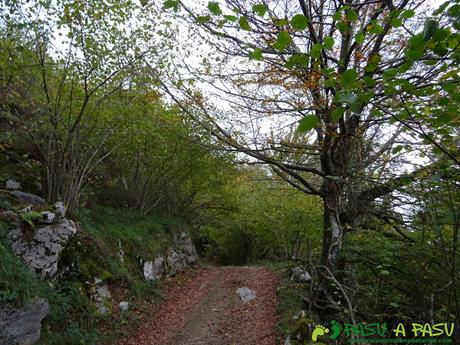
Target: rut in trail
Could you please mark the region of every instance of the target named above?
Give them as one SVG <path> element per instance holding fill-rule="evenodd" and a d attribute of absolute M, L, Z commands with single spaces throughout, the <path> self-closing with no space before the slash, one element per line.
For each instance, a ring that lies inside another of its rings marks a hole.
<path fill-rule="evenodd" d="M 276 327 L 277 317 L 276 313 L 277 305 L 276 290 L 278 283 L 278 276 L 263 267 L 205 267 L 193 272 L 186 273 L 172 279 L 163 290 L 163 302 L 158 306 L 154 307 L 152 319 L 145 322 L 130 336 L 122 340 L 119 345 L 276 345 Z M 239 287 L 247 287 L 256 291 L 256 298 L 246 303 L 242 302 L 236 291 Z"/>

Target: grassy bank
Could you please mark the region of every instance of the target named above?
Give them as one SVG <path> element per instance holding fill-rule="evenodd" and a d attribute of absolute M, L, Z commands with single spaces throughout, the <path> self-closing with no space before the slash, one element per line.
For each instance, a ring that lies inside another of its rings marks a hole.
<path fill-rule="evenodd" d="M 5 239 L 9 226 L 5 223 L 0 223 L 0 254 L 2 258 L 0 262 L 0 302 L 7 302 L 19 306 L 38 296 L 48 298 L 50 305 L 50 314 L 43 323 L 40 345 L 111 344 L 127 329 L 123 325 L 134 326 L 147 305 L 160 300 L 160 286 L 155 283 L 146 282 L 143 277 L 141 260 L 150 260 L 160 253 L 164 254 L 171 242 L 173 234 L 186 229 L 186 225 L 176 219 L 170 219 L 153 216 L 143 216 L 132 210 L 97 206 L 90 210 L 79 210 L 74 217 L 79 223 L 80 229 L 63 254 L 60 263 L 61 267 L 69 267 L 57 281 L 44 281 L 36 278 L 11 251 Z M 89 290 L 96 276 L 109 284 L 113 297 L 113 305 L 108 305 L 110 313 L 100 316 L 89 297 Z M 129 301 L 129 309 L 127 313 L 121 314 L 116 306 L 121 301 Z"/>
<path fill-rule="evenodd" d="M 307 328 L 309 324 L 313 323 L 313 320 L 309 317 L 308 313 L 303 317 L 297 317 L 301 311 L 306 309 L 305 300 L 308 289 L 307 283 L 300 283 L 291 280 L 290 270 L 292 266 L 292 262 L 263 262 L 262 264 L 279 275 L 280 279 L 277 291 L 278 303 L 278 327 L 279 343 L 284 344 L 286 338 L 290 335 L 302 333 L 302 334 L 307 333 Z M 296 344 L 295 340 L 291 339 L 292 344 Z"/>

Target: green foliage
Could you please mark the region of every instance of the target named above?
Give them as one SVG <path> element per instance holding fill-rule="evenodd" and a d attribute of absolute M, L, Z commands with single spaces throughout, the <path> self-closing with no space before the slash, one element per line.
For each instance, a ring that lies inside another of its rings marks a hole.
<path fill-rule="evenodd" d="M 323 49 L 323 45 L 319 43 L 314 43 L 310 52 L 311 57 L 316 59 L 320 58 L 322 49 Z"/>
<path fill-rule="evenodd" d="M 42 217 L 41 213 L 32 211 L 28 212 L 21 212 L 20 215 L 21 220 L 26 223 L 33 229 L 35 229 L 35 222 L 40 219 L 42 218 Z"/>
<path fill-rule="evenodd" d="M 347 19 L 352 22 L 354 22 L 358 20 L 359 19 L 359 15 L 358 14 L 355 10 L 351 9 L 348 9 L 346 13 Z"/>
<path fill-rule="evenodd" d="M 308 287 L 303 283 L 298 283 L 290 279 L 290 270 L 291 264 L 288 262 L 278 262 L 276 263 L 271 262 L 266 263 L 267 267 L 277 273 L 280 277 L 280 281 L 277 290 L 277 295 L 279 303 L 277 309 L 279 317 L 277 325 L 280 337 L 279 343 L 283 343 L 289 335 L 293 344 L 303 343 L 303 341 L 309 341 L 311 336 L 309 326 L 315 322 L 312 317 L 306 310 L 307 291 Z M 297 336 L 304 337 L 299 343 Z M 304 315 L 300 312 L 304 311 Z"/>
<path fill-rule="evenodd" d="M 342 74 L 340 80 L 340 85 L 345 89 L 352 89 L 357 87 L 358 85 L 357 80 L 358 74 L 356 70 L 354 69 L 349 69 Z"/>
<path fill-rule="evenodd" d="M 198 16 L 196 20 L 198 24 L 203 24 L 207 23 L 211 21 L 211 16 Z"/>
<path fill-rule="evenodd" d="M 345 111 L 345 109 L 341 107 L 337 107 L 339 108 L 334 109 L 331 114 L 332 120 L 335 122 L 339 120 L 343 115 Z"/>
<path fill-rule="evenodd" d="M 172 8 L 177 11 L 179 5 L 179 1 L 177 0 L 165 0 L 163 3 L 163 7 L 164 9 L 168 9 Z"/>
<path fill-rule="evenodd" d="M 364 42 L 365 38 L 365 34 L 362 32 L 360 32 L 355 35 L 355 39 L 356 43 L 360 44 Z"/>
<path fill-rule="evenodd" d="M 308 65 L 308 56 L 307 56 L 303 54 L 295 54 L 291 56 L 286 63 L 286 67 L 289 68 L 295 68 L 293 67 L 302 68 L 306 68 Z"/>
<path fill-rule="evenodd" d="M 317 116 L 315 115 L 308 115 L 304 117 L 299 121 L 298 130 L 300 132 L 306 132 L 312 129 L 316 126 L 319 121 Z"/>
<path fill-rule="evenodd" d="M 291 20 L 291 24 L 294 29 L 301 31 L 301 30 L 305 30 L 308 26 L 308 20 L 304 15 L 300 14 L 296 14 Z"/>
<path fill-rule="evenodd" d="M 208 8 L 209 10 L 212 14 L 217 16 L 222 14 L 222 10 L 220 8 L 219 4 L 215 2 L 209 2 L 208 4 Z"/>
<path fill-rule="evenodd" d="M 138 72 L 143 64 L 141 58 L 145 45 L 159 33 L 153 30 L 127 30 L 123 28 L 139 8 L 138 2 L 126 1 L 88 1 L 84 6 L 73 1 L 46 2 L 40 1 L 29 6 L 21 2 L 9 2 L 5 8 L 12 16 L 0 20 L 0 72 L 3 87 L 7 87 L 8 92 L 2 92 L 1 112 L 9 120 L 1 123 L 5 133 L 0 140 L 0 148 L 8 148 L 8 154 L 13 151 L 26 151 L 38 165 L 39 180 L 49 200 L 63 199 L 70 210 L 77 208 L 92 170 L 115 149 L 107 146 L 107 139 L 118 130 L 129 104 L 129 98 L 123 98 L 123 91 Z M 153 10 L 136 12 L 138 20 L 158 20 Z M 165 1 L 165 7 L 177 9 L 178 1 Z M 146 24 L 147 29 L 153 24 Z"/>
<path fill-rule="evenodd" d="M 393 18 L 392 20 L 391 18 L 390 24 L 391 26 L 396 28 L 402 26 L 403 23 L 401 19 L 399 18 Z"/>
<path fill-rule="evenodd" d="M 415 15 L 415 11 L 410 9 L 408 10 L 403 11 L 402 16 L 401 14 L 402 18 L 408 19 L 411 18 Z"/>
<path fill-rule="evenodd" d="M 35 279 L 14 256 L 2 239 L 0 246 L 1 301 L 22 304 L 37 294 L 49 298 L 53 309 L 44 331 L 44 344 L 97 343 L 101 337 L 93 329 L 108 325 L 95 314 L 83 282 L 98 277 L 130 292 L 130 300 L 157 299 L 158 288 L 143 282 L 138 257 L 151 258 L 167 249 L 172 233 L 193 227 L 202 253 L 221 262 L 241 264 L 260 259 L 283 260 L 319 255 L 323 223 L 323 204 L 319 198 L 280 188 L 277 178 L 264 170 L 238 171 L 232 161 L 235 156 L 223 152 L 207 130 L 197 130 L 180 109 L 165 105 L 157 86 L 163 68 L 169 67 L 174 56 L 166 32 L 176 33 L 167 22 L 157 28 L 144 17 L 138 18 L 143 27 L 125 30 L 134 14 L 159 16 L 148 3 L 149 11 L 141 11 L 132 1 L 88 1 L 85 6 L 73 0 L 22 5 L 16 1 L 5 3 L 11 11 L 0 20 L 1 137 L 1 181 L 22 171 L 34 182 L 41 182 L 49 200 L 64 199 L 76 213 L 83 228 L 64 257 L 64 263 L 74 263 L 75 271 L 53 286 Z M 250 67 L 266 64 L 270 68 L 257 70 L 274 99 L 263 93 L 259 104 L 265 115 L 280 112 L 295 119 L 303 116 L 293 137 L 301 139 L 285 144 L 286 131 L 272 135 L 266 150 L 252 151 L 256 157 L 270 150 L 269 161 L 286 168 L 276 173 L 292 172 L 287 181 L 313 183 L 311 190 L 326 200 L 339 200 L 335 210 L 343 218 L 354 213 L 353 204 L 368 187 L 395 188 L 416 200 L 408 220 L 395 217 L 395 208 L 383 197 L 371 198 L 363 205 L 365 224 L 358 228 L 361 217 L 347 219 L 345 249 L 336 276 L 356 285 L 359 312 L 369 319 L 453 319 L 458 281 L 458 180 L 448 180 L 459 173 L 451 166 L 458 163 L 460 24 L 459 1 L 447 1 L 422 27 L 409 27 L 417 33 L 406 40 L 400 27 L 416 14 L 412 8 L 392 9 L 386 2 L 333 9 L 319 6 L 325 19 L 310 26 L 312 41 L 301 45 L 299 32 L 308 29 L 309 19 L 301 14 L 267 15 L 269 3 L 250 3 L 223 17 L 222 2 L 210 1 L 203 15 L 194 16 L 197 23 L 213 28 L 212 16 L 222 16 L 217 30 L 219 39 L 233 37 L 234 24 L 224 33 L 229 21 L 248 32 L 235 39 L 243 53 L 225 56 L 246 56 L 260 62 Z M 413 143 L 436 168 L 436 175 L 401 175 L 391 183 L 387 183 L 405 160 L 397 158 Z M 293 332 L 288 323 L 302 302 L 304 288 L 283 281 L 281 294 L 282 328 Z M 200 120 L 207 100 L 193 89 L 195 80 L 171 81 L 188 93 L 195 106 L 185 103 L 186 110 Z M 68 51 L 60 53 L 52 49 L 53 33 L 66 32 Z M 383 144 L 385 133 L 403 128 L 408 132 Z M 163 1 L 163 8 L 179 11 L 180 1 Z M 25 213 L 22 220 L 33 227 L 36 213 Z M 232 86 L 255 85 L 242 75 Z M 152 32 L 162 31 L 163 39 L 151 45 Z M 394 143 L 415 135 L 420 138 L 392 148 Z M 223 120 L 227 113 L 221 112 L 222 118 L 206 116 L 205 124 Z M 350 316 L 339 306 L 336 310 L 344 320 Z M 233 133 L 225 134 L 226 144 L 233 145 Z M 117 255 L 121 248 L 126 253 L 123 263 Z M 146 66 L 145 62 L 159 55 L 159 60 Z M 144 47 L 160 47 L 145 54 Z M 12 207 L 2 200 L 1 209 Z M 298 171 L 292 162 L 305 168 Z"/>
<path fill-rule="evenodd" d="M 424 53 L 425 45 L 425 40 L 423 36 L 423 35 L 418 34 L 420 35 L 413 36 L 409 41 L 408 48 L 406 52 L 406 56 L 413 59 L 417 59 L 422 57 Z"/>
<path fill-rule="evenodd" d="M 437 236 L 433 233 L 428 233 L 412 236 L 416 243 L 397 242 L 379 233 L 362 231 L 350 236 L 344 254 L 351 267 L 359 274 L 357 278 L 362 288 L 362 295 L 360 312 L 369 317 L 381 317 L 391 318 L 391 322 L 399 322 L 416 318 L 430 322 L 430 312 L 436 312 L 435 318 L 453 321 L 454 307 L 449 300 L 449 292 L 444 289 L 445 285 L 451 279 L 448 271 L 439 268 L 443 265 L 441 258 L 445 249 L 433 242 Z M 413 281 L 418 281 L 417 287 L 413 285 Z M 434 306 L 430 300 L 432 295 L 434 299 Z M 450 236 L 447 231 L 443 236 Z"/>
<path fill-rule="evenodd" d="M 282 31 L 278 33 L 277 38 L 274 44 L 273 43 L 273 48 L 277 50 L 282 52 L 285 51 L 292 42 L 292 39 L 289 33 L 285 31 Z"/>
<path fill-rule="evenodd" d="M 25 304 L 35 297 L 47 292 L 48 292 L 49 288 L 46 283 L 38 281 L 31 272 L 28 271 L 22 263 L 11 251 L 3 237 L 0 241 L 0 303 L 12 303 L 19 307 Z M 2 238 L 4 234 L 2 233 Z"/>
<path fill-rule="evenodd" d="M 265 5 L 263 4 L 254 4 L 252 8 L 255 13 L 261 17 L 263 17 L 267 11 L 267 9 Z"/>
<path fill-rule="evenodd" d="M 201 144 L 212 144 L 208 133 L 193 130 L 182 114 L 175 109 L 168 109 L 162 105 L 155 92 L 144 93 L 139 89 L 129 94 L 138 101 L 131 103 L 130 114 L 121 122 L 122 128 L 114 134 L 109 146 L 118 146 L 108 162 L 95 171 L 95 177 L 91 182 L 92 190 L 98 202 L 110 204 L 117 207 L 132 207 L 144 214 L 154 213 L 180 217 L 191 222 L 196 220 L 210 208 L 219 203 L 225 193 L 223 189 L 235 170 L 230 161 L 231 155 L 218 153 Z M 89 194 L 88 199 L 95 198 Z"/>
<path fill-rule="evenodd" d="M 250 25 L 249 24 L 249 23 L 245 17 L 240 17 L 238 21 L 239 25 L 240 25 L 241 29 L 248 31 L 252 30 L 251 29 Z"/>
<path fill-rule="evenodd" d="M 262 50 L 260 48 L 256 48 L 255 50 L 249 53 L 249 59 L 252 60 L 259 60 L 259 61 L 263 59 Z"/>
<path fill-rule="evenodd" d="M 143 216 L 137 211 L 130 209 L 121 209 L 95 205 L 90 211 L 80 210 L 77 215 L 82 228 L 95 240 L 108 245 L 106 249 L 107 253 L 107 259 L 117 262 L 118 258 L 112 254 L 118 252 L 120 243 L 124 252 L 128 257 L 128 261 L 132 266 L 124 268 L 115 266 L 116 270 L 121 270 L 122 276 L 137 271 L 137 259 L 131 262 L 129 258 L 134 259 L 138 256 L 145 260 L 152 259 L 157 255 L 165 252 L 170 245 L 172 236 L 182 231 L 187 230 L 185 225 L 179 220 L 163 218 L 153 215 Z M 111 271 L 112 275 L 118 273 Z M 106 270 L 111 267 L 105 267 Z"/>
<path fill-rule="evenodd" d="M 334 42 L 334 38 L 330 36 L 328 36 L 324 38 L 323 44 L 325 49 L 329 49 L 329 50 L 333 48 Z"/>
<path fill-rule="evenodd" d="M 241 176 L 237 189 L 237 198 L 233 204 L 234 210 L 221 220 L 216 220 L 200 230 L 202 238 L 204 255 L 227 264 L 243 264 L 260 259 L 279 260 L 286 260 L 292 257 L 301 258 L 316 252 L 319 247 L 321 234 L 318 230 L 322 225 L 322 208 L 320 200 L 314 197 L 306 196 L 294 190 L 286 190 L 252 180 L 264 176 L 263 172 L 252 171 Z"/>

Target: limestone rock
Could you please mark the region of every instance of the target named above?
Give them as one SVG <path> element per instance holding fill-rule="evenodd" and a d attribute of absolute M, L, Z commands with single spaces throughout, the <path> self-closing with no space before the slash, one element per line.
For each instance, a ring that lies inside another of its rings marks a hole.
<path fill-rule="evenodd" d="M 168 275 L 171 276 L 183 271 L 185 269 L 186 265 L 183 257 L 174 249 L 170 249 L 168 253 L 167 260 L 166 258 L 168 265 Z"/>
<path fill-rule="evenodd" d="M 188 235 L 184 232 L 182 232 L 179 238 L 176 242 L 176 248 L 179 253 L 183 258 L 184 259 L 186 264 L 189 265 L 195 265 L 198 261 L 198 256 L 192 241 L 189 235 Z"/>
<path fill-rule="evenodd" d="M 143 266 L 144 278 L 149 281 L 153 281 L 158 280 L 163 276 L 164 272 L 164 258 L 160 256 L 156 258 L 155 257 L 154 261 L 146 261 Z"/>
<path fill-rule="evenodd" d="M 41 223 L 50 224 L 55 220 L 56 214 L 52 212 L 48 211 L 42 211 L 41 214 L 42 218 L 40 220 Z"/>
<path fill-rule="evenodd" d="M 291 272 L 291 280 L 297 281 L 300 282 L 307 282 L 312 280 L 310 279 L 312 279 L 310 275 L 306 270 L 299 266 L 297 266 L 293 268 Z"/>
<path fill-rule="evenodd" d="M 166 259 L 168 276 L 171 276 L 183 271 L 187 266 L 194 265 L 198 263 L 198 256 L 192 241 L 189 235 L 184 232 L 182 232 L 179 237 L 175 242 L 173 247 L 169 249 L 169 251 Z"/>
<path fill-rule="evenodd" d="M 236 292 L 240 297 L 244 304 L 256 298 L 256 291 L 251 289 L 247 287 L 239 287 Z"/>
<path fill-rule="evenodd" d="M 45 200 L 40 197 L 33 194 L 28 193 L 17 190 L 15 190 L 10 193 L 12 195 L 21 202 L 25 204 L 28 204 L 36 206 L 43 205 L 45 204 Z"/>
<path fill-rule="evenodd" d="M 8 306 L 0 306 L 0 345 L 31 345 L 38 341 L 40 337 L 41 327 L 41 321 L 49 314 L 49 305 L 47 300 L 42 298 L 37 298 L 25 306 L 19 309 L 12 308 Z"/>
<path fill-rule="evenodd" d="M 8 238 L 11 242 L 11 248 L 16 255 L 22 258 L 28 268 L 42 278 L 47 278 L 52 277 L 57 273 L 58 269 L 59 256 L 69 241 L 77 232 L 77 228 L 72 220 L 63 219 L 55 223 L 40 227 L 36 230 L 32 239 L 27 239 L 19 228 L 13 230 L 8 233 Z"/>
<path fill-rule="evenodd" d="M 64 218 L 66 214 L 67 209 L 65 205 L 62 201 L 59 201 L 54 204 L 55 209 L 55 213 L 58 219 L 59 218 Z"/>
<path fill-rule="evenodd" d="M 129 308 L 129 303 L 125 301 L 123 301 L 119 303 L 118 308 L 119 306 L 120 311 L 125 312 L 127 312 Z"/>

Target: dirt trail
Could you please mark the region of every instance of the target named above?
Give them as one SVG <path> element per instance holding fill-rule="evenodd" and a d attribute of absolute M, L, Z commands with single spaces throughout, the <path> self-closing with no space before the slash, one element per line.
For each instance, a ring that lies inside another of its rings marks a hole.
<path fill-rule="evenodd" d="M 154 317 L 141 325 L 134 335 L 121 341 L 119 345 L 276 345 L 276 309 L 277 305 L 276 290 L 278 279 L 276 275 L 262 267 L 232 267 L 205 267 L 193 272 L 186 273 L 172 279 L 163 290 L 164 301 L 153 310 Z M 256 298 L 246 303 L 242 302 L 236 291 L 240 287 L 247 287 L 256 291 Z"/>

